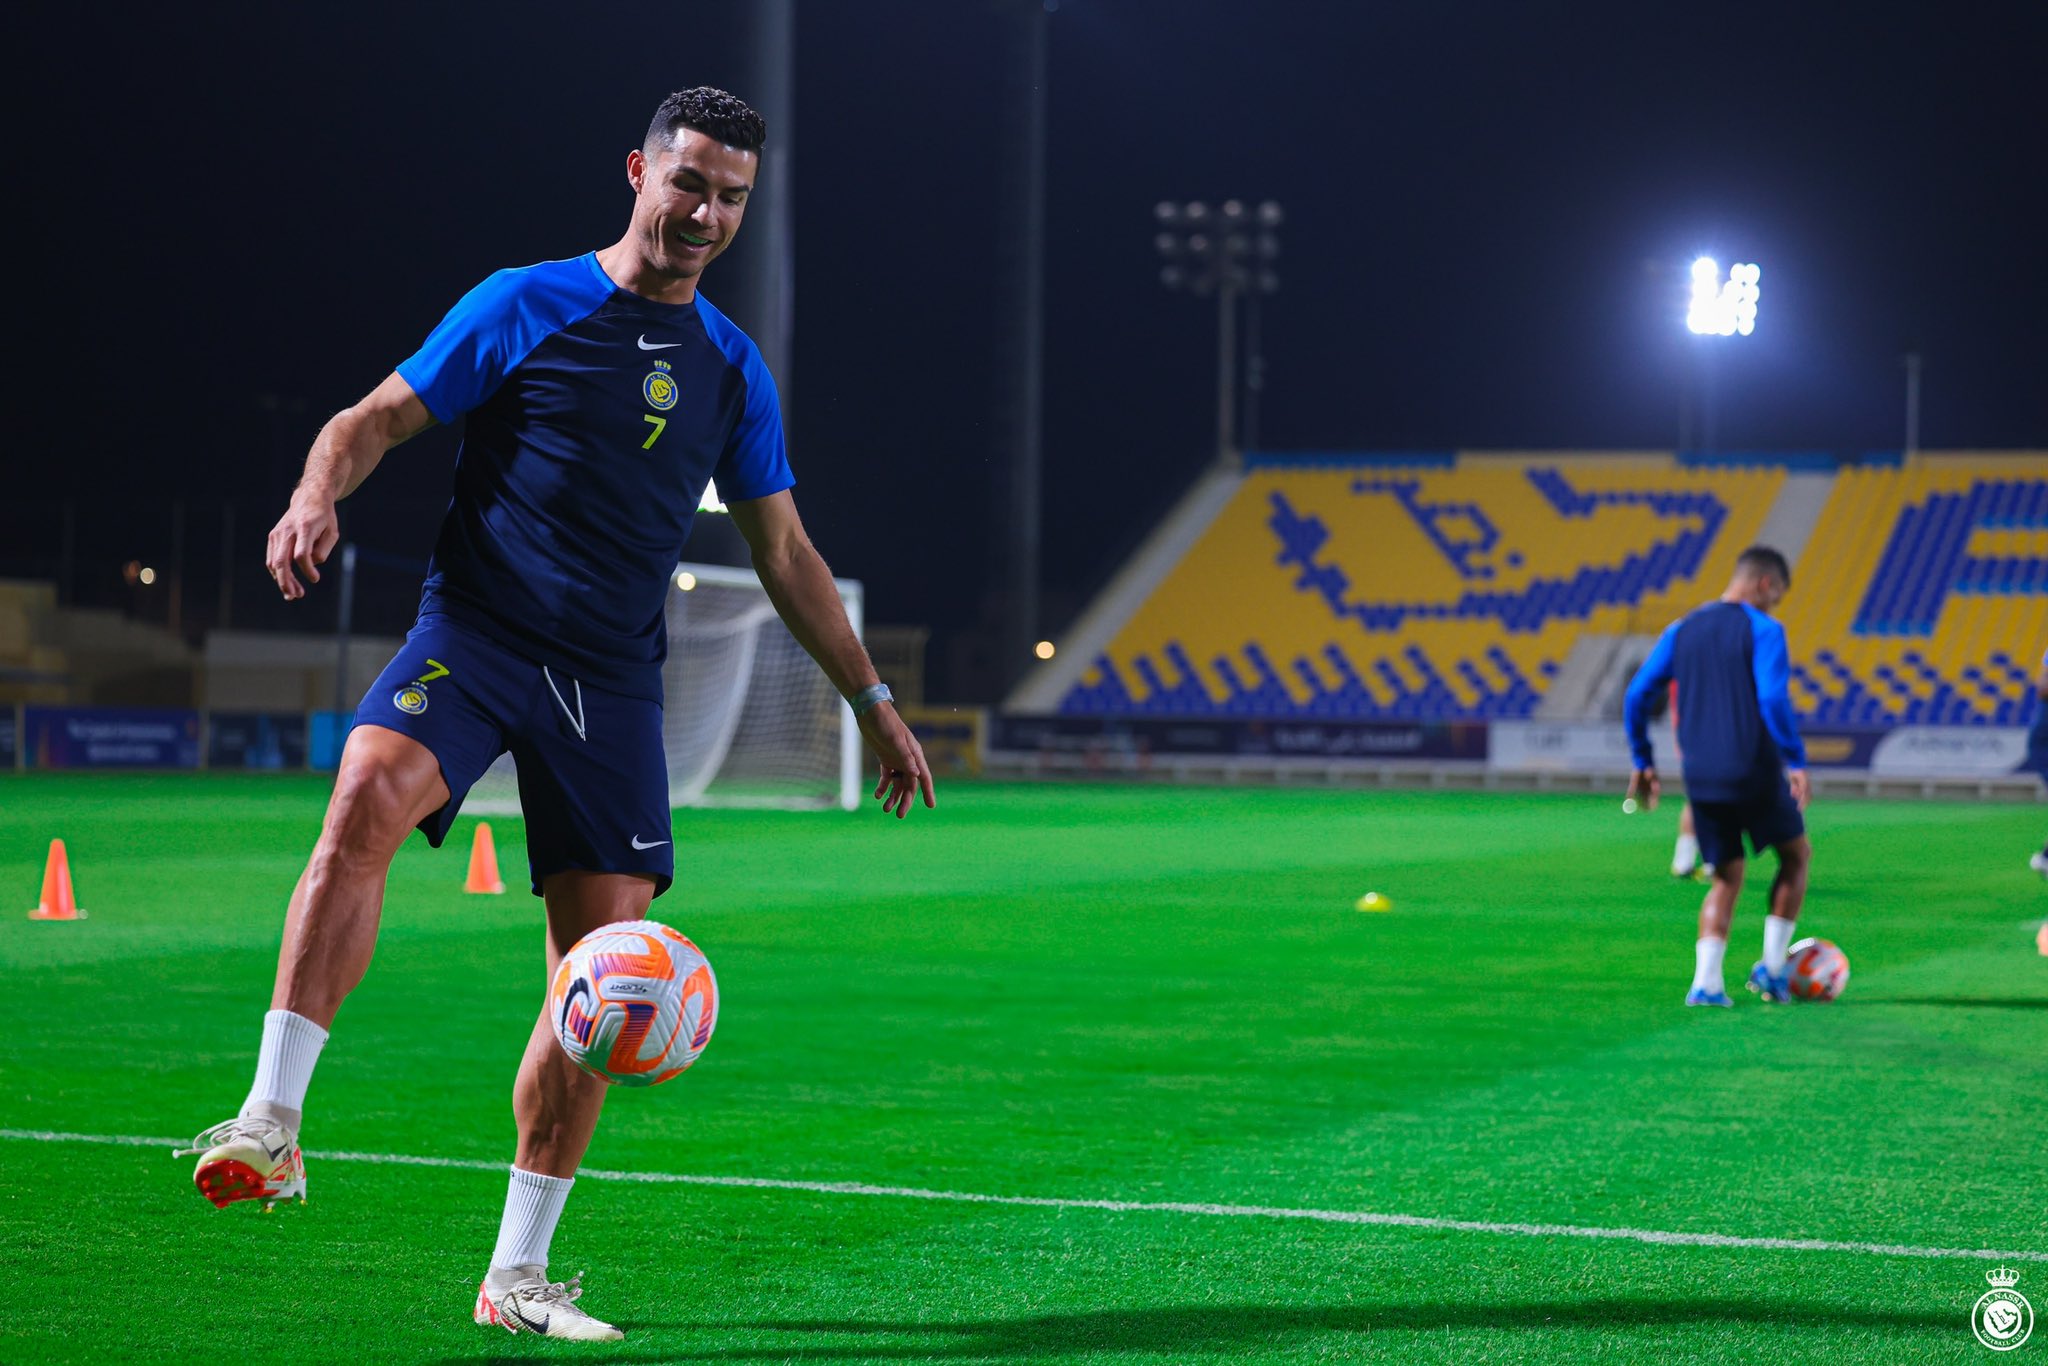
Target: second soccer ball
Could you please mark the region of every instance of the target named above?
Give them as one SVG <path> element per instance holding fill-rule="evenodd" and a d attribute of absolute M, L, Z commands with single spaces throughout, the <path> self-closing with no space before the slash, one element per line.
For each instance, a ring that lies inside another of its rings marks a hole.
<path fill-rule="evenodd" d="M 1830 941 L 1817 938 L 1807 938 L 1790 945 L 1786 968 L 1787 979 L 1792 996 L 1798 1000 L 1822 1002 L 1835 1000 L 1846 986 L 1850 973 L 1849 962 L 1841 949 Z"/>

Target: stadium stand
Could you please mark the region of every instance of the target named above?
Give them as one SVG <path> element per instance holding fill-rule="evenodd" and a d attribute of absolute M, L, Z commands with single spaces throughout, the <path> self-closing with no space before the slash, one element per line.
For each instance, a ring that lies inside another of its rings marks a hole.
<path fill-rule="evenodd" d="M 2036 705 L 2029 679 L 2048 636 L 2048 462 L 2037 456 L 1993 457 L 1959 454 L 1922 456 L 1891 466 L 1847 468 L 1841 472 L 1810 543 L 1798 590 L 1782 610 L 1794 648 L 1793 697 L 1801 716 L 1817 723 L 1839 725 L 1943 724 L 2016 726 L 2030 723 Z"/>
<path fill-rule="evenodd" d="M 1474 720 L 1527 717 L 1581 631 L 1629 634 L 1653 629 L 1718 588 L 1729 557 L 1756 535 L 1785 476 L 1782 466 L 1684 466 L 1668 455 L 1571 457 L 1505 455 L 1263 463 L 1253 468 L 1212 524 L 1059 701 L 1061 713 Z"/>
<path fill-rule="evenodd" d="M 1735 555 L 1765 529 L 1797 554 L 1797 588 L 1783 611 L 1795 652 L 1793 700 L 1807 722 L 1829 725 L 2024 725 L 2032 716 L 2031 668 L 2048 636 L 2048 458 L 2039 454 L 1922 456 L 1843 468 L 1810 456 L 1708 464 L 1664 454 L 1463 454 L 1253 458 L 1227 498 L 1210 498 L 1199 533 L 1179 537 L 1170 565 L 1152 567 L 1150 590 L 1080 644 L 1087 653 L 1026 685 L 1013 707 L 1079 716 L 1488 720 L 1530 718 L 1581 637 L 1645 637 L 1721 590 Z"/>

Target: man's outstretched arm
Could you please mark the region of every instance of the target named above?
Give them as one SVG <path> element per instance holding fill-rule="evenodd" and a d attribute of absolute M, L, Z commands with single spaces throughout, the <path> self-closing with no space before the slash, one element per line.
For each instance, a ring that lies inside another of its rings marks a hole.
<path fill-rule="evenodd" d="M 784 490 L 759 499 L 733 501 L 728 508 L 750 548 L 754 569 L 778 612 L 793 634 L 842 695 L 849 698 L 878 681 L 873 665 L 847 617 L 830 571 L 806 535 L 790 492 Z M 914 795 L 920 794 L 927 809 L 935 806 L 932 777 L 919 743 L 888 701 L 876 703 L 858 715 L 860 730 L 880 760 L 881 774 L 875 794 L 899 818 L 906 816 Z"/>
<path fill-rule="evenodd" d="M 287 511 L 268 535 L 266 566 L 287 601 L 303 597 L 307 591 L 298 574 L 317 584 L 319 566 L 327 559 L 339 537 L 334 504 L 360 486 L 387 451 L 434 424 L 435 418 L 404 379 L 394 372 L 360 402 L 330 418 L 316 438 Z"/>

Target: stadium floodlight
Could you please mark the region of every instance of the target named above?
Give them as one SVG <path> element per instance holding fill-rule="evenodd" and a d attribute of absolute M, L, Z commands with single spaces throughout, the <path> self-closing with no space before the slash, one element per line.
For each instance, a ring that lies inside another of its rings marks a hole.
<path fill-rule="evenodd" d="M 1057 651 L 1054 643 L 1048 640 L 1040 640 L 1034 648 L 1034 655 L 1041 660 L 1051 660 Z"/>
<path fill-rule="evenodd" d="M 1277 291 L 1281 280 L 1273 264 L 1280 254 L 1277 230 L 1286 218 L 1280 205 L 1268 199 L 1254 206 L 1233 197 L 1214 207 L 1203 201 L 1162 201 L 1155 206 L 1155 248 L 1161 260 L 1160 281 L 1165 288 L 1218 299 L 1219 327 L 1217 458 L 1227 464 L 1236 460 L 1238 364 L 1237 353 L 1237 301 L 1246 299 L 1244 443 L 1256 445 L 1258 399 L 1263 387 L 1263 357 L 1259 346 L 1258 300 Z"/>
<path fill-rule="evenodd" d="M 1727 279 L 1721 279 L 1718 263 L 1711 257 L 1699 257 L 1691 267 L 1691 300 L 1686 319 L 1689 330 L 1698 335 L 1750 335 L 1755 329 L 1760 293 L 1760 269 L 1755 263 L 1738 263 L 1730 267 Z"/>

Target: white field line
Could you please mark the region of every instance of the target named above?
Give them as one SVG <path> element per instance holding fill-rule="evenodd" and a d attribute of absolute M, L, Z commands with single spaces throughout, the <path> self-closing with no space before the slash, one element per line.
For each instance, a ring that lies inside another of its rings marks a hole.
<path fill-rule="evenodd" d="M 1123 1213 L 1160 1213 L 1229 1218 L 1290 1219 L 1333 1224 L 1395 1227 L 1511 1236 L 1621 1240 L 1655 1245 L 1841 1253 L 1895 1257 L 2048 1262 L 2048 1251 L 1952 1248 L 1811 1239 L 1757 1237 L 1626 1228 L 1480 1221 L 1358 1211 L 1228 1204 L 1014 1196 L 877 1185 L 857 1182 L 823 1182 L 772 1178 L 616 1171 L 583 1167 L 578 1177 L 592 1180 L 772 1190 L 1063 1210 L 1094 1210 Z M 321 1160 L 430 1167 L 503 1173 L 508 1162 L 412 1155 L 309 1150 L 307 1157 Z M 184 1140 L 141 1136 L 85 1134 L 0 1128 L 0 1140 L 181 1148 Z"/>

